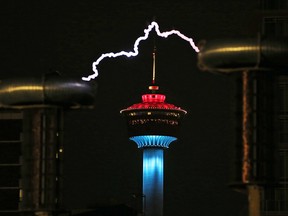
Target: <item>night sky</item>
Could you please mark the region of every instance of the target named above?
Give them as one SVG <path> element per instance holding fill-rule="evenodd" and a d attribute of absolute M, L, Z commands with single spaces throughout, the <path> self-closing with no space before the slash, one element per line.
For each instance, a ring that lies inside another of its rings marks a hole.
<path fill-rule="evenodd" d="M 120 110 L 140 101 L 142 94 L 148 92 L 147 88 L 151 81 L 152 69 L 152 52 L 155 44 L 157 48 L 157 71 L 156 80 L 160 87 L 160 92 L 166 94 L 167 102 L 177 105 L 188 111 L 183 123 L 179 140 L 171 145 L 165 153 L 165 197 L 164 216 L 185 215 L 202 216 L 215 215 L 228 216 L 245 215 L 247 208 L 246 195 L 234 191 L 228 186 L 233 172 L 233 156 L 235 126 L 233 108 L 233 92 L 234 82 L 230 77 L 200 71 L 197 67 L 197 55 L 187 42 L 174 35 L 164 40 L 152 32 L 148 40 L 140 44 L 138 56 L 132 58 L 120 57 L 116 59 L 104 59 L 99 66 L 99 76 L 96 80 L 98 87 L 95 109 L 67 111 L 65 115 L 65 127 L 64 202 L 66 208 L 83 208 L 104 204 L 117 204 L 122 203 L 135 207 L 140 202 L 131 195 L 141 193 L 141 179 L 142 165 L 141 152 L 134 143 L 128 140 L 125 122 L 119 113 Z M 64 76 L 80 78 L 92 73 L 91 65 L 102 53 L 132 50 L 134 42 L 138 37 L 144 35 L 143 30 L 154 20 L 158 22 L 161 31 L 176 29 L 199 43 L 203 39 L 208 40 L 213 38 L 246 36 L 250 34 L 255 9 L 250 0 L 227 0 L 175 1 L 174 3 L 133 0 L 118 1 L 108 0 L 102 1 L 16 1 L 10 0 L 0 4 L 0 63 L 1 75 L 0 79 L 35 76 L 39 77 L 46 73 L 58 71 Z"/>

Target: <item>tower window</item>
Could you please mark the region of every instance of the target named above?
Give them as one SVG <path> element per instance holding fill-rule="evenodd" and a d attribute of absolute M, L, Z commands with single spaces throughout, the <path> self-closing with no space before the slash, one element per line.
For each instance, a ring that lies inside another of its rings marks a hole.
<path fill-rule="evenodd" d="M 284 149 L 280 150 L 279 155 L 279 168 L 280 174 L 279 172 L 280 176 L 279 176 L 281 180 L 281 181 L 285 181 L 285 183 L 288 179 L 288 151 L 287 149 L 283 150 Z"/>
<path fill-rule="evenodd" d="M 265 35 L 282 36 L 287 36 L 288 34 L 288 17 L 264 17 L 263 20 L 263 32 Z"/>
<path fill-rule="evenodd" d="M 278 140 L 279 144 L 284 145 L 288 147 L 288 79 L 284 76 L 279 76 L 277 81 L 277 85 L 276 98 L 278 106 L 277 110 L 278 116 L 277 122 L 278 122 L 277 130 L 278 134 Z"/>
<path fill-rule="evenodd" d="M 262 0 L 261 3 L 261 8 L 265 10 L 272 10 L 287 9 L 288 7 L 288 1 L 286 0 Z"/>

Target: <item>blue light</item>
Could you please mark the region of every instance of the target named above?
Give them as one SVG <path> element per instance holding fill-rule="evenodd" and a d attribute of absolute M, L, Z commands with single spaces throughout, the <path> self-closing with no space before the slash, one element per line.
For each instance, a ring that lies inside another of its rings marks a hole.
<path fill-rule="evenodd" d="M 138 148 L 149 147 L 156 147 L 169 148 L 170 143 L 178 139 L 176 137 L 159 135 L 141 135 L 143 136 L 138 136 L 130 137 L 130 141 L 131 140 L 137 143 L 138 147 Z"/>
<path fill-rule="evenodd" d="M 144 197 L 143 204 L 143 209 L 146 216 L 163 216 L 163 192 L 164 170 L 164 148 L 168 148 L 171 142 L 172 142 L 178 139 L 176 137 L 160 135 L 144 135 L 140 136 L 129 137 L 133 141 L 138 145 L 138 148 L 143 148 L 143 193 Z"/>
<path fill-rule="evenodd" d="M 164 169 L 163 171 L 164 164 L 164 160 L 163 149 L 157 148 L 145 148 L 143 151 L 143 194 L 145 197 L 145 203 L 143 203 L 144 207 L 145 215 L 150 215 L 152 216 L 157 215 L 161 216 L 163 211 L 163 191 Z"/>

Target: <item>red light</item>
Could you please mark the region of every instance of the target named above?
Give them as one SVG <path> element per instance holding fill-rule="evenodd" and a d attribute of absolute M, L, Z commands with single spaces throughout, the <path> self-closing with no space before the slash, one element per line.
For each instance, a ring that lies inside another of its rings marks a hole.
<path fill-rule="evenodd" d="M 126 110 L 143 109 L 160 109 L 177 110 L 183 110 L 179 107 L 176 107 L 175 105 L 167 103 L 165 101 L 166 96 L 162 94 L 146 94 L 142 95 L 142 102 L 140 103 L 134 104 L 126 109 Z M 186 112 L 184 109 L 183 111 L 186 113 Z"/>
<path fill-rule="evenodd" d="M 142 95 L 142 100 L 145 104 L 145 102 L 148 103 L 155 102 L 164 103 L 166 96 L 161 94 L 146 94 Z"/>
<path fill-rule="evenodd" d="M 158 90 L 159 90 L 159 86 L 149 86 L 149 90 L 153 90 L 151 91 L 155 90 L 153 91 Z"/>

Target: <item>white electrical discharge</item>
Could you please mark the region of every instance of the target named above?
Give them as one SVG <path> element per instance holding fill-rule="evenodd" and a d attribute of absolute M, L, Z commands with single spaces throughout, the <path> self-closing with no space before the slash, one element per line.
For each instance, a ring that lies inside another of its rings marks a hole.
<path fill-rule="evenodd" d="M 120 56 L 133 57 L 138 55 L 139 53 L 138 47 L 141 41 L 145 40 L 149 37 L 149 33 L 154 29 L 158 36 L 165 38 L 166 38 L 171 35 L 176 35 L 178 36 L 189 43 L 194 50 L 195 52 L 199 52 L 199 48 L 194 43 L 193 39 L 186 36 L 179 31 L 177 30 L 173 30 L 164 32 L 160 32 L 158 23 L 154 21 L 147 27 L 149 28 L 145 29 L 144 30 L 145 35 L 138 37 L 134 44 L 134 46 L 133 51 L 122 51 L 114 53 L 113 52 L 107 53 L 102 54 L 97 60 L 93 62 L 92 67 L 92 69 L 94 73 L 86 77 L 82 77 L 82 80 L 86 81 L 90 81 L 91 79 L 95 79 L 98 75 L 98 71 L 97 67 L 103 59 L 108 58 L 115 58 Z"/>

